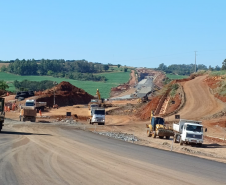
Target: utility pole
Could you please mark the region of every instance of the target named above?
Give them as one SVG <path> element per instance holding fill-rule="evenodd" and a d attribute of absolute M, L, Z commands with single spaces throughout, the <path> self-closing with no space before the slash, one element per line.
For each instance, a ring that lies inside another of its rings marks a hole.
<path fill-rule="evenodd" d="M 196 72 L 196 52 L 198 51 L 195 51 L 195 74 Z"/>
<path fill-rule="evenodd" d="M 55 85 L 59 84 L 55 81 L 53 82 L 54 88 L 54 104 L 52 105 L 55 105 Z"/>

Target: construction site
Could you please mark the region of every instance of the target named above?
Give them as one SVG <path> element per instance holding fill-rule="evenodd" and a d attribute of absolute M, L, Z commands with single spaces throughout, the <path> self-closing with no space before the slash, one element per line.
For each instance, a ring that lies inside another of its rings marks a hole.
<path fill-rule="evenodd" d="M 129 81 L 116 87 L 112 88 L 110 96 L 108 99 L 101 98 L 101 93 L 97 89 L 97 93 L 94 97 L 83 90 L 72 85 L 68 82 L 62 82 L 51 89 L 40 92 L 35 92 L 34 96 L 25 99 L 21 101 L 15 101 L 15 95 L 11 94 L 6 95 L 7 92 L 0 92 L 4 96 L 5 104 L 5 122 L 2 128 L 2 135 L 11 129 L 19 133 L 19 138 L 15 138 L 15 148 L 19 149 L 10 155 L 21 156 L 25 154 L 17 147 L 28 147 L 29 143 L 34 142 L 41 148 L 38 150 L 29 151 L 31 162 L 33 152 L 42 153 L 50 147 L 59 147 L 60 150 L 53 149 L 57 153 L 51 153 L 48 160 L 52 160 L 51 165 L 59 174 L 63 172 L 56 165 L 62 163 L 62 159 L 58 153 L 62 150 L 65 155 L 74 155 L 78 158 L 85 154 L 89 161 L 94 157 L 88 155 L 90 149 L 81 145 L 75 140 L 71 141 L 78 147 L 82 147 L 85 151 L 79 151 L 75 148 L 69 151 L 69 140 L 66 136 L 65 129 L 69 129 L 77 134 L 81 135 L 80 130 L 93 133 L 97 135 L 101 135 L 102 139 L 113 138 L 125 142 L 125 145 L 135 144 L 160 149 L 163 151 L 170 151 L 212 160 L 225 163 L 226 161 L 226 143 L 225 139 L 226 131 L 226 98 L 214 92 L 218 85 L 225 77 L 213 77 L 200 73 L 193 74 L 188 78 L 180 80 L 174 80 L 165 86 L 163 81 L 167 78 L 163 72 L 148 69 L 139 68 L 131 71 L 131 76 Z M 203 126 L 203 137 L 199 144 L 193 145 L 191 140 L 178 140 L 173 129 L 173 124 L 183 120 L 194 120 Z M 20 121 L 21 111 L 31 100 L 37 103 L 45 102 L 45 108 L 38 110 L 35 114 L 35 121 Z M 71 179 L 71 174 L 68 160 L 63 175 Z M 163 120 L 164 124 L 154 128 L 153 123 L 150 119 Z M 122 174 L 124 167 L 133 174 L 137 172 L 137 170 L 130 171 L 127 167 L 119 165 L 117 168 Z M 107 160 L 102 152 L 96 160 Z M 104 170 L 104 166 L 96 166 L 100 172 Z M 95 113 L 99 111 L 104 110 L 102 117 L 100 119 L 100 113 Z M 79 170 L 83 170 L 82 163 L 77 166 Z M 121 183 L 126 178 L 122 176 L 120 181 L 114 181 Z M 78 172 L 75 178 L 81 178 Z M 121 161 L 120 156 L 116 161 Z M 96 147 L 91 150 L 99 150 Z M 88 177 L 87 182 L 91 183 Z M 180 182 L 180 180 L 174 182 Z"/>

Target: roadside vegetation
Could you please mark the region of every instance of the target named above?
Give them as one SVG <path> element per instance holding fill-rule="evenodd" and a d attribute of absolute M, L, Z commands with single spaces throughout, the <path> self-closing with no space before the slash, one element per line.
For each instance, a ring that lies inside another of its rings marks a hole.
<path fill-rule="evenodd" d="M 108 98 L 109 97 L 111 88 L 127 82 L 130 78 L 130 73 L 129 71 L 127 72 L 121 72 L 109 73 L 103 74 L 108 80 L 104 82 L 82 81 L 70 79 L 62 78 L 57 78 L 50 76 L 33 76 L 35 75 L 29 76 L 23 76 L 2 72 L 0 72 L 0 79 L 4 80 L 7 84 L 10 87 L 6 89 L 12 92 L 16 91 L 16 89 L 13 83 L 16 80 L 20 82 L 24 80 L 34 81 L 39 82 L 47 80 L 50 81 L 55 81 L 59 83 L 63 81 L 67 81 L 71 83 L 71 84 L 75 86 L 83 89 L 89 93 L 90 94 L 95 95 L 97 89 L 99 89 L 102 97 L 104 98 Z M 32 90 L 34 89 L 30 89 L 28 90 Z"/>

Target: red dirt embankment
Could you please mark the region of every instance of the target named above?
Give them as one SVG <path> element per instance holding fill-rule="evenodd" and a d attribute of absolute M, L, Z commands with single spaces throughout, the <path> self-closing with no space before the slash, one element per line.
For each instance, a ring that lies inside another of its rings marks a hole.
<path fill-rule="evenodd" d="M 150 102 L 139 110 L 139 111 L 135 116 L 142 120 L 146 120 L 150 118 L 151 114 L 151 111 L 157 110 L 156 109 L 161 98 L 161 96 L 157 96 L 153 98 L 152 98 Z"/>
<path fill-rule="evenodd" d="M 48 106 L 52 107 L 54 103 L 54 90 L 56 91 L 55 96 L 55 103 L 60 106 L 69 106 L 77 104 L 88 104 L 93 97 L 94 99 L 94 97 L 86 92 L 82 89 L 76 87 L 72 85 L 68 82 L 63 81 L 55 87 L 54 87 L 51 89 L 44 91 L 42 96 L 37 98 L 37 101 L 40 102 L 47 102 L 47 106 Z"/>
<path fill-rule="evenodd" d="M 222 77 L 207 77 L 204 81 L 210 88 L 214 90 L 215 89 L 219 87 L 219 82 L 222 80 L 224 80 L 220 78 Z M 223 102 L 226 102 L 226 97 L 224 96 L 219 95 L 221 94 L 216 93 L 215 92 L 214 96 Z"/>

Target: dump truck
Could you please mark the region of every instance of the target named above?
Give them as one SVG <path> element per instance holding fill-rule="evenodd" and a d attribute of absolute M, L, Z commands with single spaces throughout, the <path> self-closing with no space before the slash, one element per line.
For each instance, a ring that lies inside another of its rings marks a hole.
<path fill-rule="evenodd" d="M 37 113 L 35 106 L 22 106 L 20 112 L 20 121 L 24 121 L 22 122 L 28 121 L 35 122 L 36 120 L 36 111 Z"/>
<path fill-rule="evenodd" d="M 46 108 L 47 102 L 36 102 L 35 100 L 31 99 L 30 100 L 26 100 L 25 106 L 29 106 L 33 107 L 34 106 L 38 114 L 39 110 L 44 111 L 45 106 Z"/>
<path fill-rule="evenodd" d="M 90 117 L 90 121 L 89 119 L 90 124 L 98 123 L 98 125 L 105 125 L 105 108 L 93 107 L 91 110 L 90 115 L 91 113 Z"/>
<path fill-rule="evenodd" d="M 147 136 L 150 137 L 156 138 L 157 136 L 161 139 L 163 139 L 165 137 L 166 139 L 170 139 L 170 136 L 174 136 L 174 134 L 173 130 L 169 127 L 167 129 L 167 125 L 166 127 L 165 122 L 163 118 L 162 117 L 152 116 L 151 120 L 151 124 L 147 125 L 146 124 L 147 130 Z"/>
<path fill-rule="evenodd" d="M 179 123 L 175 123 L 173 124 L 174 138 L 174 142 L 176 143 L 180 143 L 180 145 L 187 144 L 196 144 L 200 146 L 202 146 L 203 140 L 203 125 L 200 124 L 202 123 L 201 121 L 189 120 L 184 119 L 180 119 Z M 205 130 L 206 133 L 207 129 L 207 127 Z"/>
<path fill-rule="evenodd" d="M 0 98 L 0 133 L 2 129 L 2 128 L 4 125 L 5 114 L 4 109 L 4 98 Z"/>

